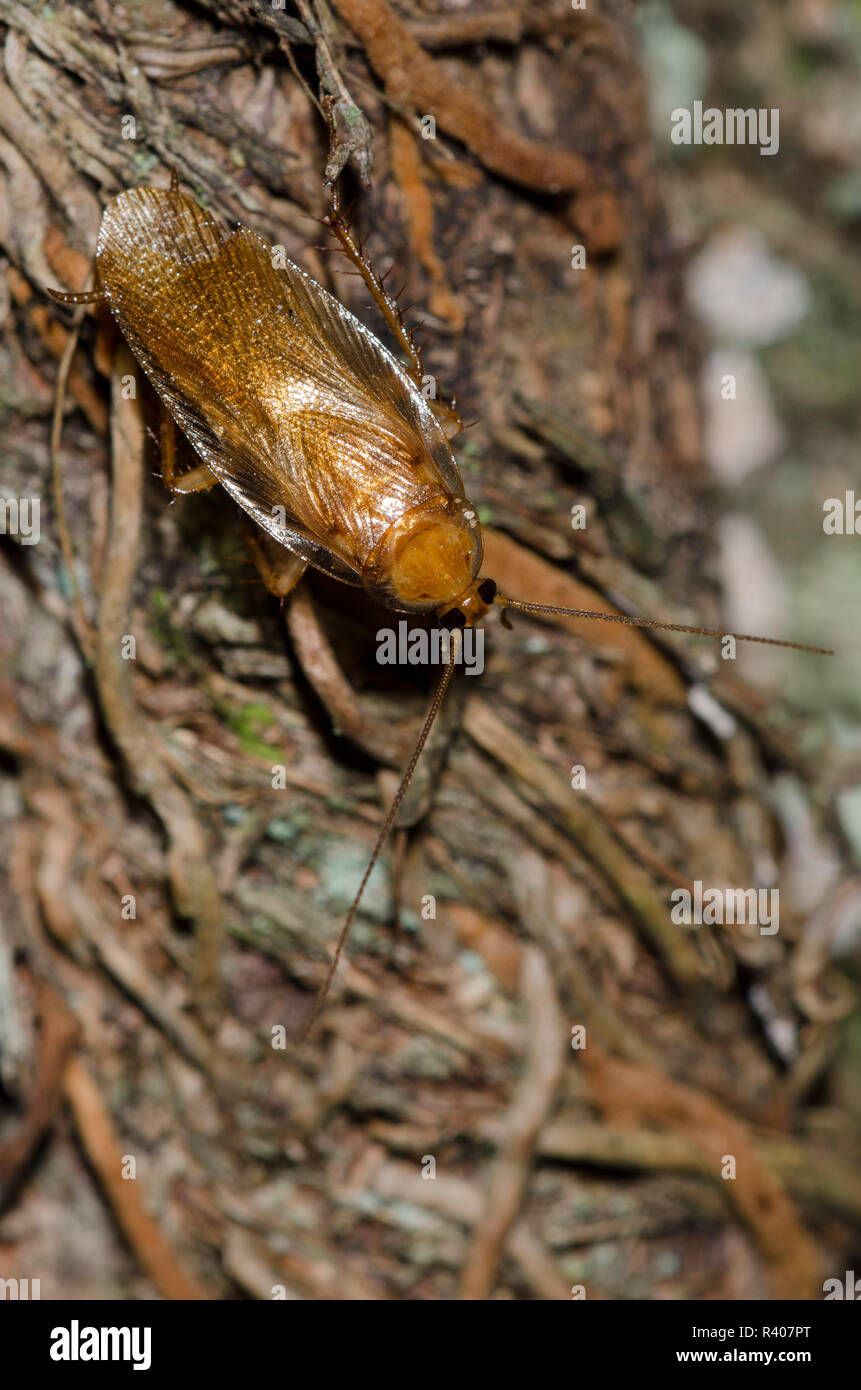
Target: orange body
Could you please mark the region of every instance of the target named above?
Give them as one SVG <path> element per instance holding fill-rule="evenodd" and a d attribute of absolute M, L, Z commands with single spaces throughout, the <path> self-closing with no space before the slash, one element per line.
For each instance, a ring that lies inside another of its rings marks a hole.
<path fill-rule="evenodd" d="M 242 225 L 229 232 L 190 197 L 172 189 L 138 188 L 120 193 L 103 213 L 96 256 L 97 272 L 110 310 L 160 397 L 216 479 L 269 535 L 303 560 L 346 582 L 362 585 L 375 598 L 399 611 L 446 613 L 453 608 L 462 624 L 488 611 L 475 583 L 482 563 L 481 530 L 444 433 L 431 408 L 406 371 L 363 324 L 299 268 Z"/>

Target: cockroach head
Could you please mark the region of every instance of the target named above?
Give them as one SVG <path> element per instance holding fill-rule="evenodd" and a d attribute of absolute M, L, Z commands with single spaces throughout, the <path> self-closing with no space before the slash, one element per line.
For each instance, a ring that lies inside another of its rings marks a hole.
<path fill-rule="evenodd" d="M 494 580 L 486 578 L 473 582 L 458 598 L 453 605 L 439 614 L 440 626 L 447 628 L 462 628 L 472 626 L 485 616 L 493 604 L 497 591 L 497 586 Z"/>
<path fill-rule="evenodd" d="M 466 500 L 449 495 L 412 509 L 391 526 L 373 552 L 363 571 L 363 585 L 373 596 L 399 611 L 442 613 L 461 606 L 475 587 L 483 556 L 481 530 L 474 511 Z M 470 600 L 465 611 L 468 617 L 476 608 L 475 600 Z"/>

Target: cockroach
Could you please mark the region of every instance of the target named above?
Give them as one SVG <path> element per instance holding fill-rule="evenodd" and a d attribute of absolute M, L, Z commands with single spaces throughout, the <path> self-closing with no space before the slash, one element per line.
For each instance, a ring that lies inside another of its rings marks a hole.
<path fill-rule="evenodd" d="M 468 500 L 440 415 L 422 393 L 421 359 L 399 312 L 341 214 L 338 186 L 331 187 L 328 225 L 365 280 L 408 361 L 403 366 L 369 329 L 293 262 L 276 256 L 261 236 L 239 222 L 230 231 L 181 189 L 174 172 L 168 189 L 140 187 L 120 192 L 103 212 L 95 257 L 98 289 L 78 294 L 49 291 L 62 304 L 106 304 L 166 409 L 188 438 L 202 464 L 177 478 L 169 441 L 162 449 L 162 472 L 172 492 L 190 492 L 219 484 L 285 553 L 284 573 L 270 572 L 267 582 L 283 598 L 309 564 L 400 613 L 433 615 L 450 631 L 478 623 L 493 607 L 719 637 L 723 631 L 540 604 L 502 594 L 492 578 L 482 576 L 482 534 L 475 507 Z M 454 662 L 446 663 L 415 746 L 341 930 L 311 1023 L 331 983 L 367 881 L 386 841 L 451 680 Z M 829 654 L 825 649 L 737 633 L 739 640 Z"/>

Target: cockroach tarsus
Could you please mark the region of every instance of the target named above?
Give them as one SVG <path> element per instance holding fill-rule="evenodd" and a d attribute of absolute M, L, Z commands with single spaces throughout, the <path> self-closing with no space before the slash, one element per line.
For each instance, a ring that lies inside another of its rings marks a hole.
<path fill-rule="evenodd" d="M 338 183 L 329 186 L 330 211 L 324 221 L 368 287 L 407 362 L 401 364 L 358 319 L 290 260 L 276 269 L 267 243 L 240 222 L 230 232 L 186 194 L 172 169 L 169 189 L 137 188 L 119 193 L 103 212 L 96 254 L 97 289 L 77 294 L 47 291 L 62 304 L 93 305 L 104 300 L 164 406 L 161 440 L 162 476 L 172 494 L 204 490 L 219 483 L 284 553 L 284 563 L 272 565 L 269 545 L 251 544 L 266 586 L 283 601 L 309 564 L 344 582 L 362 586 L 371 597 L 398 612 L 432 615 L 448 630 L 473 626 L 497 605 L 507 626 L 508 610 L 582 618 L 827 653 L 825 649 L 746 634 L 528 602 L 500 593 L 494 580 L 481 575 L 483 548 L 478 514 L 467 498 L 449 442 L 464 426 L 456 410 L 424 398 L 421 354 L 398 308 L 342 215 Z M 383 849 L 451 680 L 455 662 L 445 663 L 426 718 L 341 930 L 305 1033 L 310 1031 L 330 985 L 368 879 Z M 176 474 L 175 424 L 182 428 L 202 462 L 186 474 Z"/>

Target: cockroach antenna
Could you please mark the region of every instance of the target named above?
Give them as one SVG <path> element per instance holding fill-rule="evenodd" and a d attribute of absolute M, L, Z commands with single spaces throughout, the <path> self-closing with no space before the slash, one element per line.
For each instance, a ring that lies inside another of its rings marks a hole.
<path fill-rule="evenodd" d="M 510 598 L 502 594 L 497 594 L 493 602 L 501 608 L 553 616 L 563 616 L 607 622 L 613 622 L 640 628 L 671 631 L 720 639 L 732 636 L 735 640 L 791 649 L 821 655 L 834 656 L 833 650 L 786 640 L 667 622 L 641 617 L 570 608 L 529 602 Z"/>
<path fill-rule="evenodd" d="M 318 993 L 311 1016 L 302 1033 L 303 1041 L 310 1034 L 330 987 L 336 971 L 357 910 L 365 888 L 387 840 L 448 688 L 455 668 L 453 660 L 449 660 L 444 668 L 417 742 L 374 846 L 362 879 L 341 929 L 326 977 Z"/>

